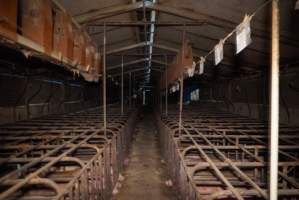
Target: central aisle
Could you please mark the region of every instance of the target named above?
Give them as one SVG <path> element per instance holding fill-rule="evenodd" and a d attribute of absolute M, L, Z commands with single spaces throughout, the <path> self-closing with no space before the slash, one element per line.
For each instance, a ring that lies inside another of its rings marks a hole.
<path fill-rule="evenodd" d="M 173 194 L 172 187 L 169 187 L 165 184 L 168 179 L 166 175 L 166 166 L 161 157 L 159 150 L 157 132 L 156 127 L 154 123 L 154 119 L 153 115 L 145 114 L 142 118 L 137 126 L 136 131 L 137 132 L 132 143 L 132 147 L 129 158 L 129 163 L 124 173 L 124 181 L 120 183 L 122 186 L 119 190 L 119 194 L 115 196 L 115 200 L 140 200 L 138 199 L 147 200 L 171 200 L 175 199 Z"/>

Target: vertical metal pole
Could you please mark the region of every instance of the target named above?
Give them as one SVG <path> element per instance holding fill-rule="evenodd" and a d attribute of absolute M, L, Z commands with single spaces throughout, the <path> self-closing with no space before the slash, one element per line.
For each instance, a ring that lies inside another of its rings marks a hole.
<path fill-rule="evenodd" d="M 270 115 L 270 191 L 269 189 L 270 196 L 270 200 L 278 200 L 278 159 L 279 137 L 279 53 L 279 8 L 278 6 L 279 0 L 272 0 L 272 45 L 271 68 L 271 84 Z"/>
<path fill-rule="evenodd" d="M 106 137 L 107 122 L 106 109 L 106 24 L 104 24 L 103 29 L 103 119 L 104 133 Z"/>
<path fill-rule="evenodd" d="M 183 98 L 184 82 L 184 76 L 182 73 L 180 80 L 180 100 L 179 117 L 179 133 L 181 136 L 182 124 L 182 119 L 183 103 Z M 185 25 L 184 24 L 183 31 L 182 40 L 182 44 L 183 48 L 182 49 L 182 53 L 181 57 L 182 61 L 182 63 L 185 56 L 185 46 L 184 48 L 186 33 Z"/>
<path fill-rule="evenodd" d="M 166 65 L 165 72 L 165 114 L 167 117 L 168 113 L 168 79 L 167 75 L 168 77 L 167 66 L 167 61 L 168 63 L 167 59 L 167 55 L 165 55 L 165 61 Z"/>
<path fill-rule="evenodd" d="M 183 97 L 184 83 L 184 79 L 183 74 L 180 79 L 180 102 L 179 107 L 180 105 L 179 110 L 179 133 L 181 136 L 182 124 L 182 120 L 183 104 Z"/>
<path fill-rule="evenodd" d="M 146 101 L 145 100 L 146 96 L 146 92 L 147 91 L 143 90 L 143 105 L 145 105 Z"/>
<path fill-rule="evenodd" d="M 160 106 L 160 112 L 162 115 L 163 107 L 163 91 L 161 87 L 161 84 L 159 88 L 160 88 L 160 98 L 159 102 Z M 161 79 L 163 74 L 162 73 L 162 67 L 160 67 L 160 75 Z"/>
<path fill-rule="evenodd" d="M 181 58 L 183 62 L 183 60 L 185 56 L 185 52 L 186 54 L 185 49 L 185 45 L 184 47 L 186 35 L 186 28 L 185 23 L 183 27 L 182 41 L 182 45 L 183 49 L 182 47 L 182 53 Z"/>
<path fill-rule="evenodd" d="M 121 76 L 121 115 L 123 115 L 124 111 L 124 62 L 123 55 L 120 57 L 122 58 L 121 71 L 122 75 Z"/>
<path fill-rule="evenodd" d="M 129 106 L 131 109 L 132 105 L 132 82 L 131 77 L 132 79 L 131 71 L 129 74 Z"/>

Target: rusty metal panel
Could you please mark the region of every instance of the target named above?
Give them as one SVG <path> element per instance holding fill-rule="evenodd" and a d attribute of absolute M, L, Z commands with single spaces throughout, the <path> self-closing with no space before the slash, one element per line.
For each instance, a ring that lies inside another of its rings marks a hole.
<path fill-rule="evenodd" d="M 163 90 L 166 86 L 166 83 L 165 79 L 167 74 L 167 78 L 168 84 L 169 84 L 173 83 L 189 69 L 187 68 L 191 68 L 193 63 L 192 46 L 191 42 L 187 39 L 185 39 L 183 43 L 182 47 L 180 51 L 174 60 L 172 64 L 168 66 L 165 72 L 164 72 L 160 83 Z"/>
<path fill-rule="evenodd" d="M 50 0 L 21 0 L 20 6 L 21 24 L 22 35 L 30 39 L 35 42 L 44 47 L 46 53 L 51 53 L 53 45 L 53 25 L 52 8 L 52 4 Z"/>
<path fill-rule="evenodd" d="M 61 56 L 69 60 L 70 61 L 72 61 L 73 57 L 73 48 L 74 44 L 73 35 L 73 30 L 71 18 L 70 16 L 62 11 L 58 10 L 55 10 L 54 19 L 54 51 L 60 55 Z"/>
<path fill-rule="evenodd" d="M 9 0 L 11 1 L 4 0 L 0 0 L 0 34 L 10 39 L 15 40 L 16 40 L 17 30 L 17 22 L 18 4 L 18 0 Z"/>
<path fill-rule="evenodd" d="M 73 57 L 73 61 L 77 64 L 81 65 L 85 65 L 85 51 L 86 47 L 84 34 L 81 30 L 75 29 L 74 32 L 74 42 Z"/>
<path fill-rule="evenodd" d="M 99 52 L 97 52 L 96 54 L 95 52 L 94 61 L 94 67 L 97 74 L 101 74 L 102 72 L 101 57 Z"/>
<path fill-rule="evenodd" d="M 86 57 L 85 70 L 87 71 L 91 70 L 94 66 L 95 63 L 94 62 L 95 60 L 94 59 L 96 51 L 95 45 L 90 42 L 87 46 L 86 49 Z"/>

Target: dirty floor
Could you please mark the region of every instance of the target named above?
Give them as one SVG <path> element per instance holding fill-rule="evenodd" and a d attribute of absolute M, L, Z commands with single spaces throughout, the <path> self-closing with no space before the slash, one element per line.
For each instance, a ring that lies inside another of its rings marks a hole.
<path fill-rule="evenodd" d="M 163 160 L 159 151 L 157 132 L 156 127 L 154 123 L 154 119 L 153 115 L 149 114 L 145 114 L 140 121 L 137 126 L 135 135 L 132 144 L 132 148 L 129 157 L 127 161 L 127 166 L 125 171 L 123 175 L 125 179 L 121 182 L 121 186 L 118 190 L 118 194 L 113 197 L 116 200 L 175 200 L 173 189 L 171 186 L 167 186 L 166 183 L 169 179 L 166 173 L 166 166 Z"/>

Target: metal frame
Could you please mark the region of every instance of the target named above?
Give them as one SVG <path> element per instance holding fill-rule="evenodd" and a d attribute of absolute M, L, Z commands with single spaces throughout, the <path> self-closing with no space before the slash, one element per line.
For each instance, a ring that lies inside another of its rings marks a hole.
<path fill-rule="evenodd" d="M 10 125 L 4 125 L 0 127 L 1 146 L 0 163 L 1 172 L 0 181 L 0 199 L 28 199 L 32 200 L 37 199 L 111 199 L 112 191 L 118 179 L 119 174 L 123 168 L 123 163 L 128 151 L 136 116 L 134 112 L 125 114 L 122 116 L 118 115 L 120 109 L 111 107 L 107 117 L 108 121 L 107 136 L 105 136 L 101 118 L 102 113 L 100 108 L 90 109 L 83 111 L 70 114 L 29 120 Z"/>
<path fill-rule="evenodd" d="M 266 199 L 270 198 L 268 191 L 268 158 L 268 126 L 263 122 L 232 114 L 217 110 L 214 104 L 207 103 L 201 106 L 190 106 L 184 109 L 182 130 L 180 134 L 178 122 L 177 107 L 172 106 L 169 110 L 168 116 L 158 117 L 158 121 L 163 154 L 167 161 L 169 169 L 175 185 L 179 192 L 178 196 L 182 199 Z M 299 132 L 299 127 L 290 127 L 282 124 L 280 127 L 279 148 L 278 177 L 278 197 L 285 199 L 299 199 L 299 193 L 298 170 L 299 164 L 298 158 L 299 156 L 299 137 L 295 135 Z"/>

